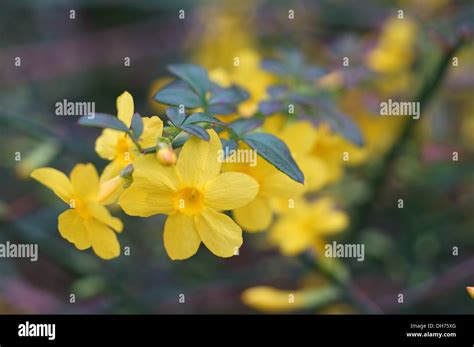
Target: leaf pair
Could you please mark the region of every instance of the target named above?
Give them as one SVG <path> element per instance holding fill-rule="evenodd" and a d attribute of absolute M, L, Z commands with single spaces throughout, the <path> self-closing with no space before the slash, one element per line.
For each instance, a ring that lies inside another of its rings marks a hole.
<path fill-rule="evenodd" d="M 166 105 L 183 107 L 187 109 L 201 108 L 211 114 L 215 114 L 226 115 L 236 112 L 236 105 L 248 98 L 249 94 L 241 88 L 236 86 L 232 86 L 228 88 L 224 88 L 210 81 L 206 70 L 198 65 L 188 64 L 177 64 L 168 66 L 169 71 L 180 79 L 170 83 L 155 94 L 154 99 L 158 102 Z"/>

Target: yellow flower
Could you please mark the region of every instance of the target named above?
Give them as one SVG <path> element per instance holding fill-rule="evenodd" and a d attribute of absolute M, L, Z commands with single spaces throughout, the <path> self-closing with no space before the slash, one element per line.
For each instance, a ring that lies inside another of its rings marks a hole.
<path fill-rule="evenodd" d="M 332 132 L 328 124 L 322 123 L 315 129 L 316 133 L 314 144 L 311 150 L 311 155 L 315 158 L 319 160 L 324 169 L 320 170 L 325 174 L 321 178 L 320 176 L 319 187 L 322 187 L 328 184 L 333 183 L 340 179 L 344 171 L 344 162 L 343 158 L 345 149 L 348 141 L 338 134 Z"/>
<path fill-rule="evenodd" d="M 133 162 L 138 152 L 129 136 L 123 132 L 111 129 L 104 129 L 100 137 L 97 138 L 95 147 L 96 151 L 100 157 L 112 161 L 105 169 L 101 177 L 102 182 L 118 175 L 125 167 Z M 163 124 L 159 117 L 142 117 L 144 128 L 143 133 L 138 142 L 144 148 L 156 145 L 157 138 L 162 135 Z M 134 104 L 132 96 L 127 92 L 125 92 L 117 98 L 117 102 L 118 118 L 129 127 L 130 127 L 132 117 L 134 113 Z"/>
<path fill-rule="evenodd" d="M 469 286 L 467 287 L 466 288 L 466 289 L 471 298 L 474 299 L 474 287 L 470 286 Z"/>
<path fill-rule="evenodd" d="M 145 217 L 157 214 L 168 214 L 164 229 L 164 246 L 171 259 L 187 259 L 196 253 L 202 241 L 211 252 L 220 257 L 230 257 L 235 254 L 242 243 L 242 230 L 233 220 L 220 211 L 235 209 L 247 204 L 254 199 L 258 190 L 258 183 L 247 175 L 231 172 L 221 174 L 221 163 L 217 160 L 223 146 L 214 130 L 208 130 L 210 137 L 209 142 L 193 137 L 185 143 L 180 153 L 176 166 L 162 166 L 153 155 L 141 156 L 134 164 L 133 183 L 120 197 L 119 204 L 128 215 Z"/>
<path fill-rule="evenodd" d="M 30 175 L 35 179 L 52 190 L 61 200 L 68 204 L 71 208 L 58 216 L 58 228 L 61 236 L 73 244 L 81 251 L 91 247 L 98 256 L 104 259 L 110 259 L 120 255 L 120 246 L 114 231 L 121 232 L 123 228 L 121 220 L 110 215 L 109 211 L 102 204 L 110 195 L 113 191 L 112 186 L 116 187 L 116 184 L 99 185 L 99 177 L 95 168 L 92 164 L 77 164 L 73 169 L 69 178 L 61 172 L 52 168 L 42 168 L 34 170 Z"/>
<path fill-rule="evenodd" d="M 267 89 L 271 84 L 275 82 L 275 77 L 263 70 L 260 66 L 261 62 L 261 58 L 257 52 L 251 49 L 244 49 L 235 53 L 235 57 L 238 58 L 238 66 L 234 66 L 229 69 L 218 68 L 210 71 L 210 79 L 215 82 L 225 87 L 236 84 L 242 87 L 248 91 L 250 95 L 249 99 L 241 103 L 238 107 L 239 114 L 245 117 L 251 117 L 258 109 L 258 103 L 267 97 Z"/>
<path fill-rule="evenodd" d="M 318 137 L 318 133 L 309 121 L 299 121 L 287 124 L 284 116 L 280 115 L 267 117 L 263 126 L 264 130 L 275 135 L 287 144 L 292 155 L 298 165 L 304 174 L 305 180 L 304 189 L 309 192 L 317 190 L 324 186 L 335 174 L 327 171 L 330 167 L 322 156 L 315 156 L 312 152 L 317 143 Z M 333 153 L 335 155 L 342 156 L 342 154 Z"/>
<path fill-rule="evenodd" d="M 417 27 L 414 21 L 408 18 L 399 19 L 395 17 L 390 17 L 384 24 L 379 41 L 375 49 L 371 51 L 367 57 L 367 63 L 370 68 L 380 73 L 395 73 L 409 68 L 414 60 L 413 46 L 416 38 Z"/>
<path fill-rule="evenodd" d="M 277 199 L 293 199 L 299 196 L 303 191 L 303 185 L 294 181 L 259 156 L 256 163 L 234 163 L 226 162 L 223 166 L 223 171 L 230 172 L 242 172 L 252 177 L 258 182 L 259 186 L 258 194 L 253 201 L 248 204 L 233 211 L 234 218 L 246 231 L 253 232 L 262 231 L 268 228 L 272 221 L 273 211 L 275 208 L 274 204 Z M 246 144 L 240 143 L 238 150 L 250 151 L 251 149 Z"/>
<path fill-rule="evenodd" d="M 291 291 L 287 290 L 281 290 L 267 286 L 256 286 L 258 287 L 249 288 L 244 291 L 241 296 L 243 303 L 253 308 L 263 312 L 272 313 L 287 312 L 301 310 L 310 307 L 317 293 L 314 289 L 304 289 Z"/>
<path fill-rule="evenodd" d="M 311 203 L 299 200 L 295 203 L 295 207 L 280 217 L 271 230 L 269 236 L 271 242 L 279 247 L 282 253 L 289 256 L 293 256 L 298 254 L 309 248 L 313 248 L 320 252 L 324 250 L 324 246 L 326 242 L 325 237 L 333 235 L 345 229 L 348 225 L 348 217 L 344 212 L 336 210 L 334 202 L 329 198 L 322 198 Z"/>

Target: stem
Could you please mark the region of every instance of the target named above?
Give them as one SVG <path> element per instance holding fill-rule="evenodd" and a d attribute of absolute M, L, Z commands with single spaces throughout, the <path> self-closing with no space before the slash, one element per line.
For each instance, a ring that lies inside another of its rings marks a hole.
<path fill-rule="evenodd" d="M 315 259 L 312 259 L 308 256 L 303 254 L 299 258 L 303 264 L 312 270 L 323 275 L 334 285 L 341 290 L 344 299 L 363 312 L 369 314 L 379 314 L 383 312 L 361 289 L 348 279 L 344 279 L 338 276 L 332 271 L 326 267 L 320 262 Z"/>
<path fill-rule="evenodd" d="M 416 124 L 414 119 L 410 119 L 405 122 L 403 129 L 395 143 L 382 159 L 377 170 L 369 180 L 368 186 L 372 188 L 366 199 L 360 206 L 352 224 L 351 231 L 358 231 L 365 225 L 374 207 L 375 202 L 383 187 L 388 173 L 395 160 L 405 147 L 413 132 Z M 426 109 L 426 105 L 430 102 L 435 92 L 439 86 L 448 68 L 450 62 L 455 53 L 464 43 L 464 39 L 459 39 L 446 53 L 439 62 L 434 71 L 422 86 L 414 100 L 420 100 L 420 114 Z"/>

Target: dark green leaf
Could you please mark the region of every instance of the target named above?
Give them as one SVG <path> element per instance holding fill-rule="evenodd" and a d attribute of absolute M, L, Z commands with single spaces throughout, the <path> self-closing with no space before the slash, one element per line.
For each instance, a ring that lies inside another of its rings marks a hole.
<path fill-rule="evenodd" d="M 202 106 L 201 100 L 197 94 L 185 83 L 181 81 L 174 81 L 167 85 L 155 94 L 154 99 L 160 103 L 173 106 L 178 106 L 183 105 L 187 108 L 196 108 Z"/>
<path fill-rule="evenodd" d="M 259 119 L 253 118 L 249 118 L 251 119 L 239 119 L 227 125 L 229 127 L 233 130 L 236 134 L 241 135 L 262 125 L 263 121 Z"/>
<path fill-rule="evenodd" d="M 121 121 L 117 117 L 107 114 L 100 113 L 96 113 L 93 117 L 88 116 L 84 116 L 79 119 L 78 123 L 84 126 L 104 128 L 108 128 L 125 132 L 129 132 L 128 127 Z"/>
<path fill-rule="evenodd" d="M 192 124 L 202 122 L 219 125 L 226 126 L 226 123 L 225 123 L 214 117 L 208 114 L 200 112 L 193 114 L 186 118 L 186 119 L 183 124 Z"/>
<path fill-rule="evenodd" d="M 176 64 L 168 66 L 168 70 L 175 75 L 187 83 L 199 96 L 203 97 L 210 88 L 210 81 L 206 70 L 200 66 L 191 64 Z"/>
<path fill-rule="evenodd" d="M 212 114 L 221 115 L 228 115 L 236 112 L 236 110 L 237 110 L 235 106 L 230 104 L 216 104 L 212 105 L 209 105 L 208 108 L 208 112 Z"/>
<path fill-rule="evenodd" d="M 271 98 L 278 98 L 284 95 L 288 90 L 288 89 L 286 86 L 282 85 L 277 85 L 275 86 L 271 86 L 267 88 L 267 91 Z"/>
<path fill-rule="evenodd" d="M 174 140 L 172 144 L 172 147 L 175 149 L 181 147 L 190 137 L 191 136 L 184 132 L 181 132 Z"/>
<path fill-rule="evenodd" d="M 267 101 L 263 101 L 259 103 L 259 108 L 260 112 L 264 115 L 269 115 L 278 112 L 282 110 L 284 106 L 283 102 L 278 100 L 271 100 Z"/>
<path fill-rule="evenodd" d="M 180 112 L 179 108 L 169 107 L 166 109 L 166 113 L 170 121 L 177 127 L 179 127 L 184 121 L 186 116 L 185 113 Z"/>
<path fill-rule="evenodd" d="M 134 139 L 138 141 L 143 132 L 144 129 L 143 120 L 140 114 L 136 113 L 135 112 L 132 118 L 131 125 L 132 132 Z"/>
<path fill-rule="evenodd" d="M 253 133 L 251 134 L 247 134 L 242 137 L 242 140 L 249 145 L 252 149 L 256 150 L 258 155 L 259 155 L 294 180 L 300 183 L 304 183 L 304 176 L 303 174 L 292 157 L 290 152 L 285 143 L 273 135 L 266 133 Z"/>
<path fill-rule="evenodd" d="M 249 94 L 243 89 L 234 85 L 228 88 L 217 87 L 213 88 L 211 97 L 208 103 L 212 105 L 215 104 L 236 104 L 244 101 L 249 98 Z"/>
<path fill-rule="evenodd" d="M 182 130 L 190 134 L 198 137 L 206 141 L 210 141 L 210 137 L 206 130 L 196 125 L 191 124 L 185 125 L 184 124 L 180 126 Z M 200 158 L 196 158 L 197 161 Z"/>
<path fill-rule="evenodd" d="M 227 140 L 228 139 L 223 139 L 221 138 L 222 147 L 224 155 L 225 155 L 224 158 L 225 159 L 231 151 L 236 150 L 238 146 L 238 143 L 235 141 L 231 139 Z"/>

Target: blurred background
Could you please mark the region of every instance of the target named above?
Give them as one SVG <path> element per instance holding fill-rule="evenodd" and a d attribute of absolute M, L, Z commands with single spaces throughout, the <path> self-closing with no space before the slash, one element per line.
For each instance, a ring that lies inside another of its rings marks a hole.
<path fill-rule="evenodd" d="M 323 286 L 326 280 L 297 257 L 285 257 L 267 243 L 265 233 L 245 234 L 240 255 L 227 260 L 215 257 L 202 246 L 197 255 L 186 261 L 170 261 L 162 246 L 162 216 L 141 219 L 127 216 L 118 209 L 111 211 L 125 222 L 125 232 L 118 236 L 122 247 L 130 247 L 130 255 L 105 262 L 89 251 L 80 252 L 57 232 L 57 216 L 66 207 L 46 188 L 27 177 L 33 168 L 50 165 L 68 174 L 76 162 L 92 162 L 101 170 L 107 163 L 94 153 L 94 142 L 101 130 L 79 127 L 76 117 L 59 117 L 54 114 L 56 101 L 93 101 L 97 112 L 116 114 L 115 100 L 125 89 L 134 96 L 136 109 L 144 116 L 164 115 L 164 109 L 153 101 L 151 95 L 163 83 L 167 64 L 181 62 L 199 63 L 210 69 L 230 69 L 236 54 L 256 63 L 254 69 L 236 78 L 258 99 L 264 91 L 259 61 L 283 47 L 300 50 L 309 62 L 330 72 L 322 83 L 338 89 L 341 109 L 358 123 L 366 138 L 366 148 L 360 149 L 358 165 L 346 168 L 340 181 L 325 188 L 351 215 L 351 226 L 340 240 L 365 244 L 366 261 L 341 263 L 350 274 L 358 292 L 383 313 L 473 313 L 474 303 L 465 288 L 474 285 L 474 74 L 474 51 L 470 40 L 454 53 L 460 64 L 452 64 L 424 110 L 421 118 L 390 165 L 380 169 L 380 157 L 398 142 L 400 120 L 381 123 L 372 116 L 378 112 L 378 100 L 392 98 L 411 100 L 425 80 L 432 77 L 433 66 L 465 32 L 472 30 L 474 14 L 472 1 L 437 0 L 361 1 L 302 0 L 298 1 L 124 1 L 6 1 L 0 12 L 0 242 L 38 243 L 40 260 L 0 258 L 0 313 L 249 313 L 257 311 L 241 302 L 241 293 L 247 288 L 264 285 L 290 291 Z M 336 301 L 317 307 L 283 307 L 280 311 L 319 313 L 364 313 L 349 303 Z M 401 9 L 413 25 L 396 29 L 390 24 Z M 396 50 L 398 44 L 404 46 L 387 58 L 382 48 L 385 44 Z M 373 172 L 384 170 L 382 182 L 372 182 Z M 342 71 L 342 57 L 350 57 L 350 69 Z M 397 303 L 397 294 L 405 293 L 404 305 Z M 21 152 L 21 161 L 15 160 L 15 152 Z M 16 57 L 21 57 L 21 66 L 15 66 Z M 401 197 L 405 208 L 396 206 Z M 75 294 L 75 303 L 70 302 L 70 294 Z"/>

